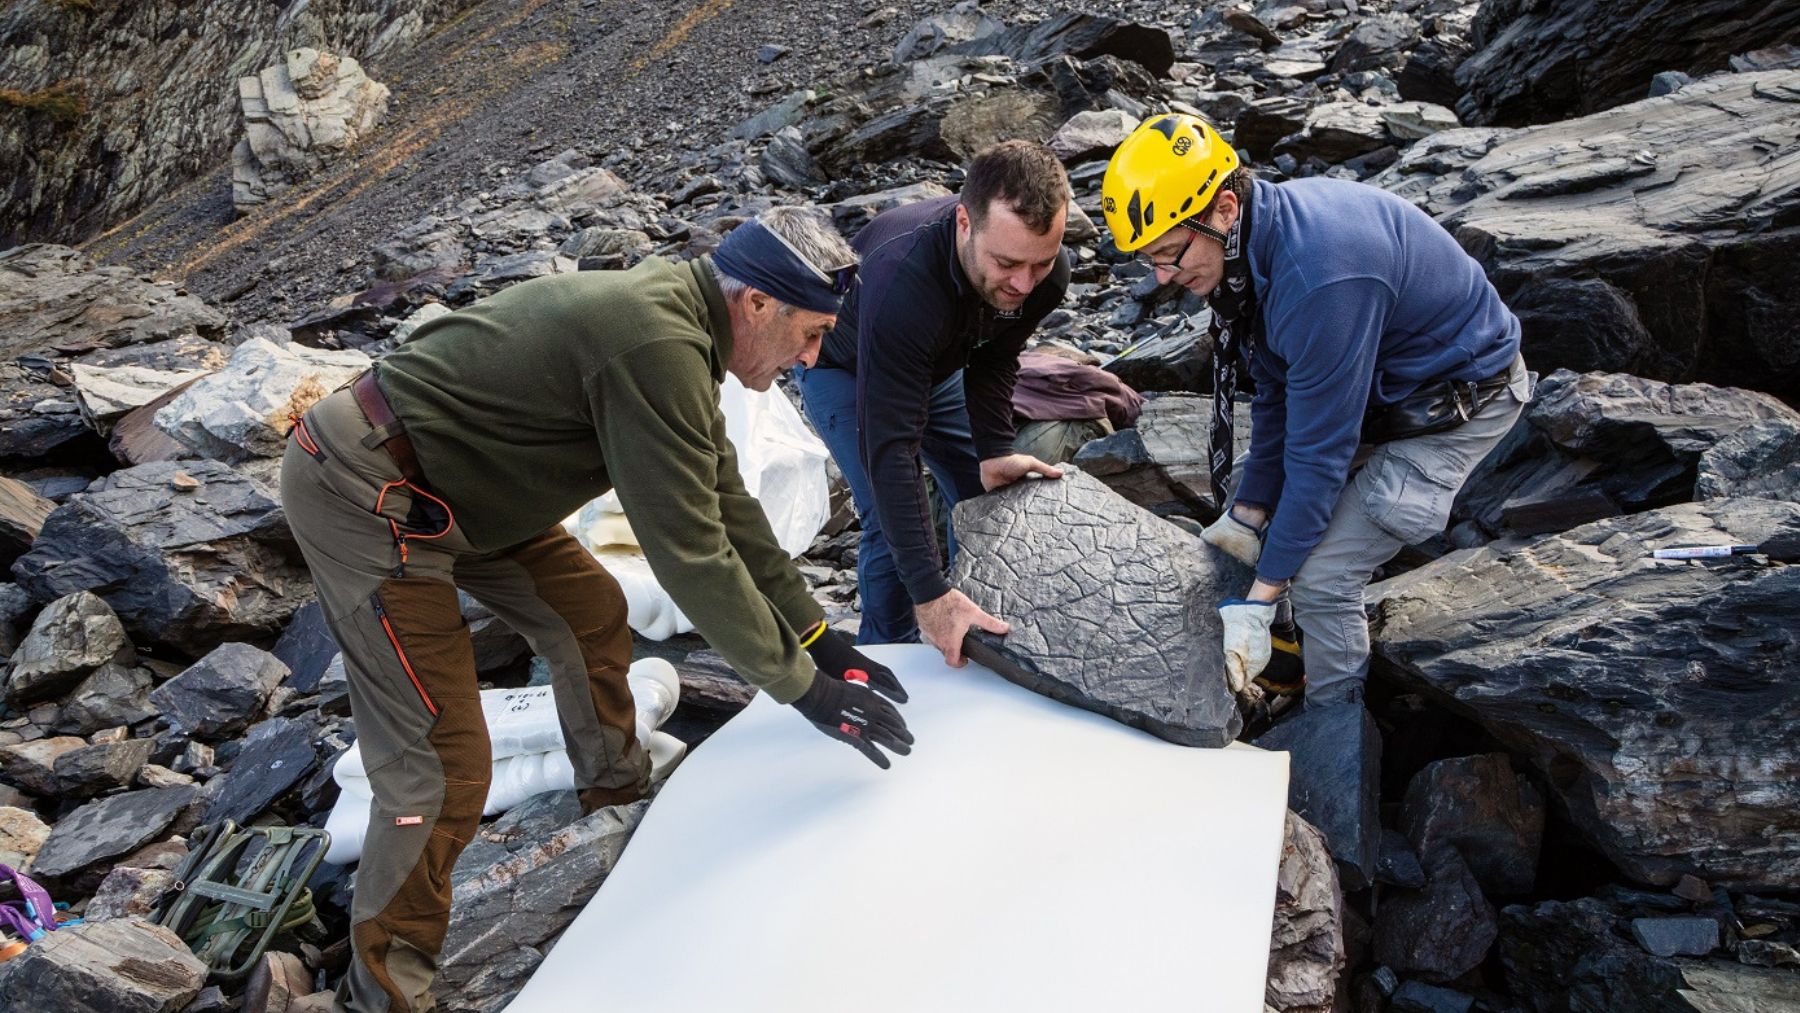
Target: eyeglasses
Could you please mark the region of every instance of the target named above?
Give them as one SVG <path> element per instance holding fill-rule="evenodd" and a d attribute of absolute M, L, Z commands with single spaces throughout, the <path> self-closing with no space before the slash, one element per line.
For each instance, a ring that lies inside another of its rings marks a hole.
<path fill-rule="evenodd" d="M 1145 254 L 1139 254 L 1134 259 L 1154 270 L 1167 270 L 1173 272 L 1182 271 L 1181 264 L 1199 234 L 1196 230 L 1188 229 L 1188 239 L 1174 259 L 1167 262 L 1158 261 Z"/>
<path fill-rule="evenodd" d="M 827 276 L 831 285 L 831 291 L 833 295 L 842 296 L 848 293 L 854 285 L 858 272 L 858 265 L 853 263 L 831 270 Z"/>

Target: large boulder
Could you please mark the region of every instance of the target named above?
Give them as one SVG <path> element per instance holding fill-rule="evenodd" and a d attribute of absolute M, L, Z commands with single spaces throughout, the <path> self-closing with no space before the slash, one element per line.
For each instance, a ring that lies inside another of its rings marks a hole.
<path fill-rule="evenodd" d="M 201 992 L 208 970 L 172 930 L 134 918 L 97 921 L 69 927 L 51 933 L 0 967 L 0 996 L 21 997 L 21 1007 L 44 1013 L 179 1013 Z"/>
<path fill-rule="evenodd" d="M 111 663 L 135 661 L 135 652 L 122 622 L 106 601 L 83 590 L 55 600 L 41 612 L 12 658 L 12 667 L 4 683 L 6 700 L 15 706 L 60 697 L 82 682 L 91 673 Z"/>
<path fill-rule="evenodd" d="M 36 855 L 29 872 L 46 877 L 63 877 L 99 862 L 125 855 L 161 837 L 200 796 L 200 789 L 189 785 L 132 791 L 89 802 L 58 821 Z"/>
<path fill-rule="evenodd" d="M 242 213 L 257 205 L 342 156 L 375 128 L 387 112 L 389 89 L 369 79 L 356 59 L 302 46 L 285 52 L 283 62 L 238 79 L 238 94 L 245 125 L 245 135 L 233 151 L 233 205 Z"/>
<path fill-rule="evenodd" d="M 0 252 L 0 360 L 54 348 L 75 351 L 133 345 L 191 334 L 213 340 L 224 337 L 227 321 L 223 314 L 169 282 L 148 281 L 140 273 L 123 267 L 98 265 L 92 258 L 72 248 L 47 244 L 29 244 Z"/>
<path fill-rule="evenodd" d="M 1647 0 L 1626 4 L 1595 0 L 1490 0 L 1482 5 L 1472 27 L 1477 51 L 1456 70 L 1456 79 L 1468 92 L 1458 107 L 1467 123 L 1514 126 L 1563 120 L 1645 98 L 1655 75 L 1669 70 L 1696 76 L 1727 69 L 1731 56 L 1753 48 L 1800 41 L 1800 7 L 1766 0 Z"/>
<path fill-rule="evenodd" d="M 1136 425 L 1087 443 L 1075 454 L 1074 463 L 1135 504 L 1163 516 L 1183 514 L 1213 519 L 1221 511 L 1212 494 L 1209 461 L 1212 397 L 1196 395 L 1166 394 L 1146 399 Z M 1235 453 L 1247 451 L 1250 432 L 1249 405 L 1235 403 L 1233 432 Z"/>
<path fill-rule="evenodd" d="M 1343 919 L 1343 898 L 1336 871 L 1323 836 L 1302 818 L 1290 811 L 1285 820 L 1282 859 L 1279 867 L 1265 1003 L 1280 1013 L 1326 1013 L 1333 1009 L 1338 979 L 1346 962 Z"/>
<path fill-rule="evenodd" d="M 1800 688 L 1791 663 L 1800 653 L 1800 567 L 1739 556 L 1714 564 L 1652 560 L 1652 549 L 1698 544 L 1760 544 L 1777 536 L 1800 537 L 1800 504 L 1760 499 L 1726 499 L 1674 506 L 1597 522 L 1510 548 L 1491 546 L 1453 554 L 1370 589 L 1379 600 L 1374 638 L 1383 673 L 1472 719 L 1532 765 L 1575 830 L 1633 880 L 1670 884 L 1687 872 L 1729 885 L 1789 884 L 1800 857 Z"/>
<path fill-rule="evenodd" d="M 555 792 L 534 797 L 479 831 L 452 871 L 452 913 L 434 991 L 445 1013 L 488 1013 L 502 1009 L 524 985 L 566 927 L 579 914 L 609 874 L 650 803 L 604 808 L 584 817 L 573 792 Z"/>
<path fill-rule="evenodd" d="M 1166 75 L 1175 61 L 1173 43 L 1168 33 L 1159 28 L 1086 13 L 1063 13 L 1041 20 L 987 33 L 949 47 L 950 52 L 969 55 L 1005 55 L 1022 64 L 1035 63 L 1061 56 L 1069 56 L 1085 60 L 1105 55 L 1137 63 L 1158 76 Z"/>
<path fill-rule="evenodd" d="M 260 715 L 271 693 L 291 671 L 274 655 L 246 643 L 225 643 L 153 691 L 148 698 L 166 718 L 171 728 L 185 734 L 213 740 L 242 730 Z"/>
<path fill-rule="evenodd" d="M 17 581 L 41 601 L 88 590 L 106 600 L 133 634 L 199 656 L 224 640 L 273 635 L 310 594 L 311 584 L 276 501 L 259 483 L 215 461 L 146 464 L 116 472 L 52 512 L 33 549 L 13 565 Z"/>
<path fill-rule="evenodd" d="M 1009 621 L 1012 631 L 1003 639 L 981 635 L 995 653 L 990 667 L 1026 687 L 1185 745 L 1219 747 L 1233 740 L 1242 726 L 1238 709 L 1225 681 L 1216 602 L 1241 592 L 1252 581 L 1250 570 L 1170 523 L 1136 507 L 1087 474 L 1070 468 L 1061 480 L 1027 481 L 958 504 L 954 518 L 960 550 L 950 579 L 980 607 Z"/>
<path fill-rule="evenodd" d="M 1436 217 L 1480 263 L 1523 325 L 1524 355 L 1533 368 L 1623 371 L 1662 380 L 1698 380 L 1792 395 L 1800 394 L 1800 347 L 1792 339 L 1792 322 L 1800 313 L 1800 292 L 1786 266 L 1800 249 L 1800 161 L 1770 156 L 1800 144 L 1800 70 L 1780 70 L 1709 77 L 1670 94 L 1569 121 L 1519 130 L 1476 128 L 1442 131 L 1412 146 L 1373 182 L 1408 198 Z"/>
<path fill-rule="evenodd" d="M 155 415 L 158 429 L 200 456 L 236 463 L 253 457 L 277 457 L 283 452 L 292 414 L 302 413 L 322 398 L 369 367 L 370 357 L 357 350 L 328 351 L 297 344 L 279 345 L 257 336 L 239 345 L 224 368 L 191 384 Z"/>

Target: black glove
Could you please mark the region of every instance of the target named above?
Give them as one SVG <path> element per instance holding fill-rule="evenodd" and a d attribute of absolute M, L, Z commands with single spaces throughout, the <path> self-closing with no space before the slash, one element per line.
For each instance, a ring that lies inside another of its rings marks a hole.
<path fill-rule="evenodd" d="M 882 746 L 899 755 L 909 755 L 914 739 L 894 705 L 873 692 L 860 682 L 816 675 L 809 690 L 791 705 L 826 735 L 852 745 L 883 770 L 890 768 L 890 760 L 877 746 Z"/>
<path fill-rule="evenodd" d="M 847 672 L 859 670 L 867 674 L 869 687 L 896 702 L 907 703 L 908 695 L 890 668 L 874 661 L 858 650 L 847 635 L 829 627 L 825 628 L 806 648 L 814 663 L 819 669 L 839 680 L 845 679 Z"/>

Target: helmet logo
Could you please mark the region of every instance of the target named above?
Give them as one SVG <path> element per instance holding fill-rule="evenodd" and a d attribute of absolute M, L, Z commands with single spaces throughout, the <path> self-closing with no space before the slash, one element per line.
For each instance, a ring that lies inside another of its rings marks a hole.
<path fill-rule="evenodd" d="M 1173 146 L 1173 151 L 1176 156 L 1185 156 L 1193 147 L 1193 139 L 1185 135 L 1175 139 Z"/>
<path fill-rule="evenodd" d="M 1116 213 L 1117 206 L 1114 197 L 1108 196 L 1103 199 L 1103 210 L 1105 214 L 1110 215 Z"/>

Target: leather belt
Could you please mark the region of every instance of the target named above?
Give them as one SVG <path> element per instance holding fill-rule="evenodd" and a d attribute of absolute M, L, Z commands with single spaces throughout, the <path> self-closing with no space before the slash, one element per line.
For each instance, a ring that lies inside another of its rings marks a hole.
<path fill-rule="evenodd" d="M 375 372 L 372 368 L 357 377 L 352 385 L 353 395 L 372 427 L 371 432 L 360 441 L 367 448 L 382 447 L 394 461 L 405 479 L 421 485 L 427 484 L 411 441 L 405 432 L 405 425 L 400 421 L 377 383 Z"/>

